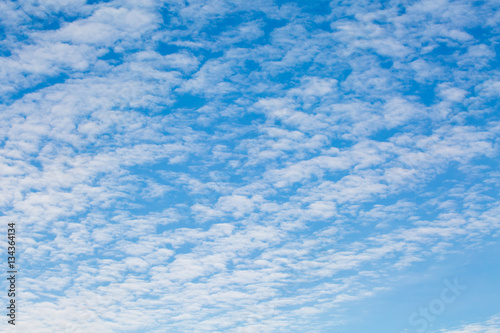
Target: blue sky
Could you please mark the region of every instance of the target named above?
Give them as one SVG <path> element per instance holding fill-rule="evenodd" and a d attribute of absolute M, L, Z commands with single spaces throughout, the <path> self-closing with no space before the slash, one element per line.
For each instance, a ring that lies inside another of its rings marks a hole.
<path fill-rule="evenodd" d="M 443 333 L 500 332 L 499 246 L 499 95 L 500 7 L 497 1 L 353 1 L 193 0 L 141 1 L 25 0 L 0 2 L 0 102 L 0 220 L 18 223 L 19 286 L 17 331 L 3 320 L 1 330 L 16 332 L 229 332 L 241 333 L 294 332 L 384 333 L 425 332 Z"/>

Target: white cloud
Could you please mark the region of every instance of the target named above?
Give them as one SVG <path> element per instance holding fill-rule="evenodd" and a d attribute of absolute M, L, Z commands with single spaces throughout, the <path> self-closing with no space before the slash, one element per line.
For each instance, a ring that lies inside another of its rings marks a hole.
<path fill-rule="evenodd" d="M 494 333 L 500 331 L 500 320 L 498 316 L 494 316 L 482 323 L 477 323 L 465 325 L 459 328 L 455 329 L 445 329 L 438 331 L 445 333 L 474 333 L 478 332 L 485 333 Z"/>
<path fill-rule="evenodd" d="M 348 330 L 348 314 L 341 309 L 349 304 L 367 304 L 412 272 L 416 262 L 423 266 L 445 261 L 451 251 L 479 251 L 484 240 L 498 234 L 498 205 L 495 200 L 498 123 L 494 107 L 498 94 L 498 73 L 490 65 L 494 57 L 493 36 L 477 37 L 473 27 L 496 27 L 490 1 L 475 6 L 465 1 L 422 1 L 399 7 L 372 2 L 334 3 L 311 15 L 307 4 L 277 4 L 267 1 L 172 1 L 162 3 L 119 1 L 89 4 L 76 1 L 22 2 L 23 10 L 11 4 L 0 4 L 0 17 L 9 37 L 0 43 L 5 49 L 0 64 L 5 102 L 0 113 L 0 177 L 2 221 L 19 220 L 23 274 L 21 319 L 26 330 L 36 332 L 164 332 L 223 332 L 330 331 L 332 325 Z M 495 329 L 495 318 L 485 323 L 473 324 L 449 332 Z M 57 21 L 52 28 L 45 30 L 28 16 Z M 172 47 L 166 53 L 161 42 Z"/>

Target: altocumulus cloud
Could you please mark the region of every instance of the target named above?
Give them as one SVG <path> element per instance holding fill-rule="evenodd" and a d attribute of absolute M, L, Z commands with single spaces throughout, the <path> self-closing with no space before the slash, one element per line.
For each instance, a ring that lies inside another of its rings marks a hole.
<path fill-rule="evenodd" d="M 426 323 L 428 332 L 499 332 L 497 287 L 500 219 L 498 154 L 500 77 L 499 62 L 500 7 L 496 1 L 242 1 L 238 0 L 150 1 L 22 1 L 0 3 L 0 71 L 1 75 L 0 152 L 1 221 L 17 221 L 20 280 L 18 332 L 418 332 L 408 317 L 438 297 L 444 279 L 461 281 L 468 289 Z M 1 330 L 12 330 L 4 317 Z"/>

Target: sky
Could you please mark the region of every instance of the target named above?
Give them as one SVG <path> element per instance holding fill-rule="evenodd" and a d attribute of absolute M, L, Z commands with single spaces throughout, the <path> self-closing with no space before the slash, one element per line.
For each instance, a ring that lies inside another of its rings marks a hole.
<path fill-rule="evenodd" d="M 18 267 L 17 322 L 14 328 L 3 313 L 0 332 L 71 332 L 398 333 L 500 333 L 499 153 L 500 41 L 500 3 L 495 0 L 368 1 L 364 0 L 305 1 L 261 0 L 109 0 L 0 1 L 0 192 L 1 248 L 7 249 L 7 223 L 16 222 Z M 6 307 L 8 281 L 2 277 L 0 302 Z M 7 253 L 3 250 L 1 270 L 6 277 Z"/>

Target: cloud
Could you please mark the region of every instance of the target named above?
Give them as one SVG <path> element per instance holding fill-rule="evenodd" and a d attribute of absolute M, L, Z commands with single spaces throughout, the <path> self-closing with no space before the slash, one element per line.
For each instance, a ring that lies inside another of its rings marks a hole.
<path fill-rule="evenodd" d="M 2 32 L 0 67 L 2 77 L 0 124 L 0 221 L 16 221 L 19 227 L 19 264 L 22 270 L 19 322 L 24 330 L 36 332 L 252 332 L 357 330 L 388 333 L 388 327 L 355 326 L 349 307 L 378 308 L 387 293 L 401 291 L 408 276 L 436 275 L 433 266 L 454 267 L 452 253 L 481 255 L 488 244 L 494 244 L 498 231 L 498 117 L 496 113 L 499 79 L 494 63 L 498 11 L 493 1 L 420 1 L 396 4 L 343 1 L 304 3 L 257 1 L 198 1 L 29 2 L 0 4 Z M 442 332 L 495 331 L 495 318 Z M 392 302 L 395 307 L 419 303 L 416 297 Z M 479 305 L 477 310 L 484 318 L 492 314 Z"/>
<path fill-rule="evenodd" d="M 499 320 L 498 316 L 493 316 L 488 320 L 482 323 L 477 323 L 465 325 L 459 328 L 455 329 L 448 330 L 448 329 L 438 331 L 441 332 L 451 333 L 474 332 L 482 332 L 491 333 L 497 331 L 500 327 Z"/>

